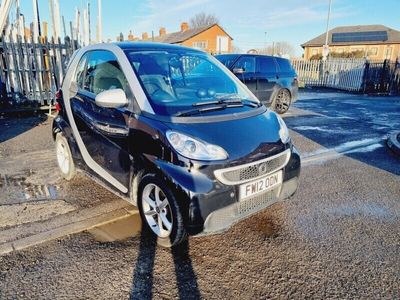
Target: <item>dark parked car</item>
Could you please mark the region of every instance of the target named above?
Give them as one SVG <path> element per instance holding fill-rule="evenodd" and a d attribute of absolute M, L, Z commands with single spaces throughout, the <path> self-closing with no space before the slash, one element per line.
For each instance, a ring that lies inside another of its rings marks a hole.
<path fill-rule="evenodd" d="M 297 75 L 289 60 L 284 58 L 271 56 L 252 54 L 224 54 L 215 56 L 220 61 L 238 77 L 241 81 L 245 83 L 250 90 L 258 99 L 278 113 L 281 114 L 285 113 L 293 102 L 297 100 L 298 92 L 298 86 Z"/>
<path fill-rule="evenodd" d="M 300 169 L 300 157 L 290 138 L 287 127 L 282 119 L 259 102 L 237 78 L 210 55 L 194 49 L 173 45 L 150 43 L 119 43 L 93 45 L 77 50 L 68 67 L 61 90 L 56 94 L 58 115 L 53 122 L 53 135 L 56 145 L 57 160 L 62 176 L 69 181 L 79 169 L 126 200 L 138 206 L 143 223 L 164 247 L 180 244 L 189 234 L 198 235 L 220 232 L 242 219 L 294 194 L 297 188 Z"/>

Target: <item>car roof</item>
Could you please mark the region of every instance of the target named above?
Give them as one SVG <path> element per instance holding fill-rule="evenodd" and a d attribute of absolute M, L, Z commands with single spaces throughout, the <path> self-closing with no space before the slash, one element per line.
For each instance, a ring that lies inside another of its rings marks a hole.
<path fill-rule="evenodd" d="M 247 53 L 245 54 L 219 54 L 215 56 L 218 57 L 232 57 L 247 56 L 251 56 L 266 57 L 273 58 L 277 60 L 286 60 L 290 61 L 291 60 L 283 57 L 277 56 L 268 55 L 260 54 L 253 53 L 255 54 Z"/>
<path fill-rule="evenodd" d="M 145 49 L 148 50 L 162 50 L 160 49 L 167 50 L 186 50 L 194 52 L 204 53 L 204 51 L 199 50 L 189 47 L 179 45 L 163 43 L 151 42 L 115 42 L 117 43 L 112 43 L 117 46 L 123 50 L 132 50 L 136 49 L 141 50 Z"/>
<path fill-rule="evenodd" d="M 220 54 L 215 56 L 222 56 L 220 57 L 227 56 L 255 56 L 266 57 L 281 58 L 279 57 L 268 55 L 266 55 L 254 53 L 255 54 L 250 53 L 247 53 L 243 54 Z"/>

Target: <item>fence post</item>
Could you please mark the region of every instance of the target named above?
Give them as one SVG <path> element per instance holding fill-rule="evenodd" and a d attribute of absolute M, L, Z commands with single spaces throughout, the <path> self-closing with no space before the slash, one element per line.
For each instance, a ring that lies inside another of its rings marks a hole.
<path fill-rule="evenodd" d="M 366 60 L 364 66 L 364 70 L 362 78 L 362 84 L 363 88 L 362 89 L 364 94 L 366 93 L 368 77 L 369 73 L 369 70 L 370 64 L 368 60 Z"/>
<path fill-rule="evenodd" d="M 384 90 L 384 86 L 386 74 L 387 64 L 387 59 L 385 59 L 383 63 L 380 79 L 379 88 L 379 92 L 383 92 Z"/>

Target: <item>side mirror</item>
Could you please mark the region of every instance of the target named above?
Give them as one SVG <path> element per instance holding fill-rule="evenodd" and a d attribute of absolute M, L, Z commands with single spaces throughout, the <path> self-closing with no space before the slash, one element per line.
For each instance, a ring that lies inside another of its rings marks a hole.
<path fill-rule="evenodd" d="M 112 90 L 107 90 L 100 93 L 95 97 L 95 102 L 98 106 L 106 108 L 116 108 L 126 106 L 128 103 L 125 92 L 121 89 L 110 89 Z"/>
<path fill-rule="evenodd" d="M 245 70 L 242 68 L 234 68 L 233 71 L 234 74 L 243 74 Z"/>

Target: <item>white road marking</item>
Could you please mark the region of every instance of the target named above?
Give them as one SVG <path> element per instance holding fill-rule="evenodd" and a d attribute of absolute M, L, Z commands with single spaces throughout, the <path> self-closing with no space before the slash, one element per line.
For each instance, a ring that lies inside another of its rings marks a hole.
<path fill-rule="evenodd" d="M 323 163 L 327 161 L 339 158 L 346 154 L 353 153 L 370 152 L 382 147 L 383 138 L 368 138 L 360 140 L 350 141 L 329 149 L 318 150 L 310 153 L 306 153 L 302 155 L 302 166 L 306 166 L 314 164 L 318 164 Z"/>

